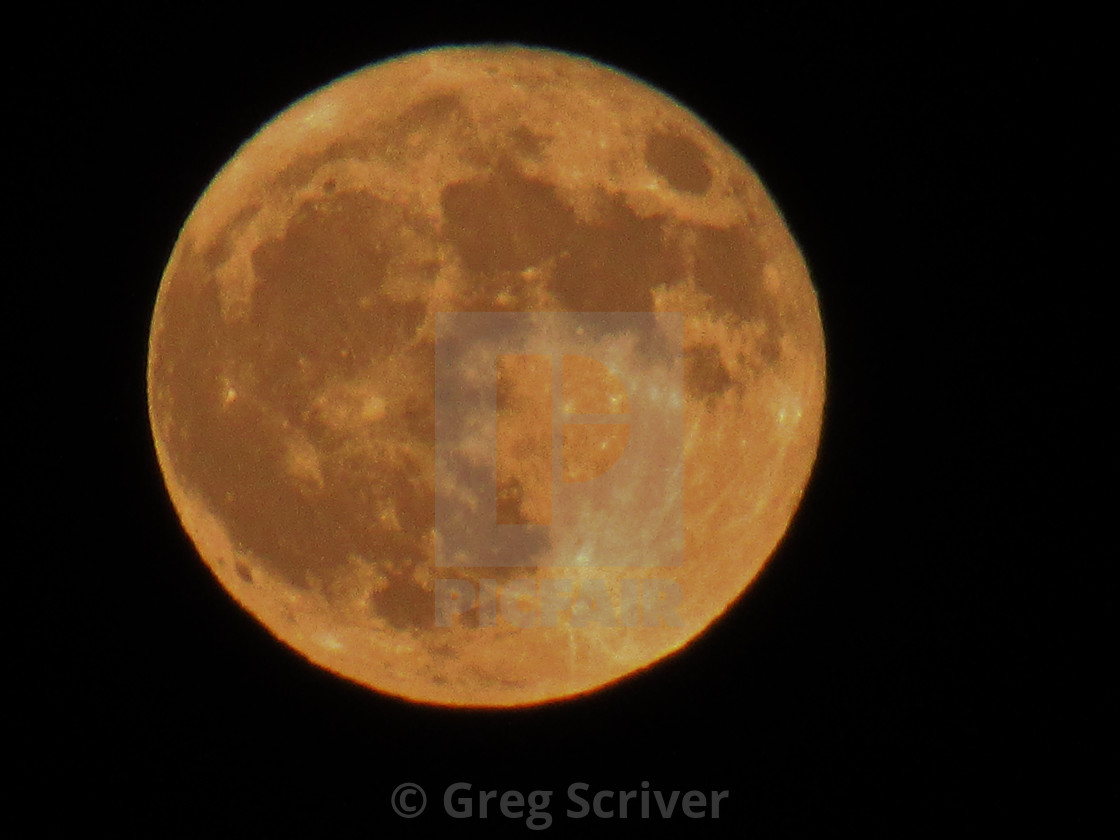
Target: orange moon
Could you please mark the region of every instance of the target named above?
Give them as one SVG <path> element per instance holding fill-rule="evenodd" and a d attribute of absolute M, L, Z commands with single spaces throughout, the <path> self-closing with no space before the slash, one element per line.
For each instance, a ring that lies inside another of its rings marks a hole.
<path fill-rule="evenodd" d="M 488 707 L 536 704 L 592 691 L 648 666 L 686 645 L 727 609 L 754 580 L 789 526 L 817 456 L 825 388 L 824 339 L 816 295 L 799 249 L 758 177 L 732 148 L 680 104 L 636 79 L 585 58 L 548 50 L 490 46 L 431 49 L 367 67 L 306 96 L 259 130 L 215 177 L 183 226 L 159 286 L 149 337 L 148 400 L 155 447 L 169 494 L 187 533 L 221 585 L 279 639 L 317 665 L 380 692 L 430 704 Z M 524 526 L 522 565 L 493 559 L 483 537 Z M 561 333 L 571 350 L 549 367 L 548 342 Z M 517 342 L 501 344 L 490 327 L 517 323 Z"/>

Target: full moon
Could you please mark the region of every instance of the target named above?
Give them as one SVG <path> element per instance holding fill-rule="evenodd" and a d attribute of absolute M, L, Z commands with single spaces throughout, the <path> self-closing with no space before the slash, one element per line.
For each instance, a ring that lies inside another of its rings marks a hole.
<path fill-rule="evenodd" d="M 756 173 L 713 130 L 663 92 L 593 60 L 551 50 L 490 46 L 437 48 L 369 66 L 308 95 L 262 127 L 215 176 L 181 229 L 160 284 L 151 325 L 147 385 L 153 441 L 171 501 L 200 555 L 226 591 L 278 639 L 315 664 L 381 693 L 430 704 L 495 708 L 540 703 L 587 693 L 654 664 L 700 635 L 754 580 L 790 525 L 817 455 L 825 388 L 824 340 L 817 299 L 799 249 Z"/>

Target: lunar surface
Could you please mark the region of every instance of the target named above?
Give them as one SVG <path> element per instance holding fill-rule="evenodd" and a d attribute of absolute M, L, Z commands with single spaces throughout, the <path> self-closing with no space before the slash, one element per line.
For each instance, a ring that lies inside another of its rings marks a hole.
<path fill-rule="evenodd" d="M 644 668 L 689 643 L 743 593 L 772 553 L 791 521 L 816 457 L 824 395 L 824 341 L 816 297 L 799 250 L 758 177 L 713 131 L 669 97 L 615 70 L 570 54 L 516 47 L 432 49 L 368 67 L 307 96 L 261 129 L 217 175 L 185 223 L 162 278 L 151 327 L 147 392 L 155 447 L 171 499 L 198 552 L 225 589 L 282 641 L 314 663 L 380 692 L 424 703 L 492 707 L 538 703 L 585 693 Z"/>

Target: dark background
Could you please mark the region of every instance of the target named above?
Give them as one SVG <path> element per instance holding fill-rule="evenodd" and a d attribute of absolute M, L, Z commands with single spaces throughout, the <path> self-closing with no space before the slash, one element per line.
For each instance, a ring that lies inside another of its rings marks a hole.
<path fill-rule="evenodd" d="M 22 503 L 14 529 L 28 535 L 10 592 L 17 691 L 28 703 L 10 728 L 20 780 L 14 794 L 49 823 L 64 820 L 157 836 L 243 828 L 252 835 L 528 834 L 521 820 L 453 821 L 439 814 L 441 790 L 459 780 L 487 789 L 554 789 L 552 835 L 821 837 L 849 831 L 895 837 L 1060 825 L 1076 834 L 1101 796 L 1088 765 L 1104 751 L 1097 675 L 1107 666 L 1088 596 L 1109 553 L 1080 535 L 1104 505 L 1082 473 L 1104 457 L 1092 427 L 1111 380 L 1088 384 L 1104 275 L 1088 264 L 1093 251 L 1094 115 L 1105 106 L 1105 77 L 1092 71 L 1094 22 L 1067 10 L 1048 20 L 1004 13 L 822 10 L 789 4 L 723 13 L 697 8 L 609 19 L 600 6 L 502 15 L 431 8 L 392 18 L 304 9 L 287 21 L 277 6 L 255 23 L 194 11 L 142 19 L 96 11 L 12 35 L 10 200 L 15 209 L 11 261 L 11 413 L 29 428 L 15 443 Z M 750 592 L 688 649 L 630 680 L 583 699 L 515 712 L 440 711 L 380 696 L 316 669 L 275 641 L 220 590 L 180 527 L 163 486 L 148 430 L 144 381 L 149 318 L 163 267 L 186 215 L 219 168 L 260 125 L 303 94 L 363 65 L 415 48 L 480 41 L 514 41 L 580 52 L 642 78 L 685 103 L 747 157 L 775 197 L 803 250 L 819 293 L 829 352 L 828 404 L 818 465 L 788 536 Z M 730 790 L 719 821 L 564 820 L 568 783 L 629 791 L 645 780 L 660 790 Z M 391 813 L 389 793 L 406 780 L 428 789 L 429 811 L 409 824 Z"/>

